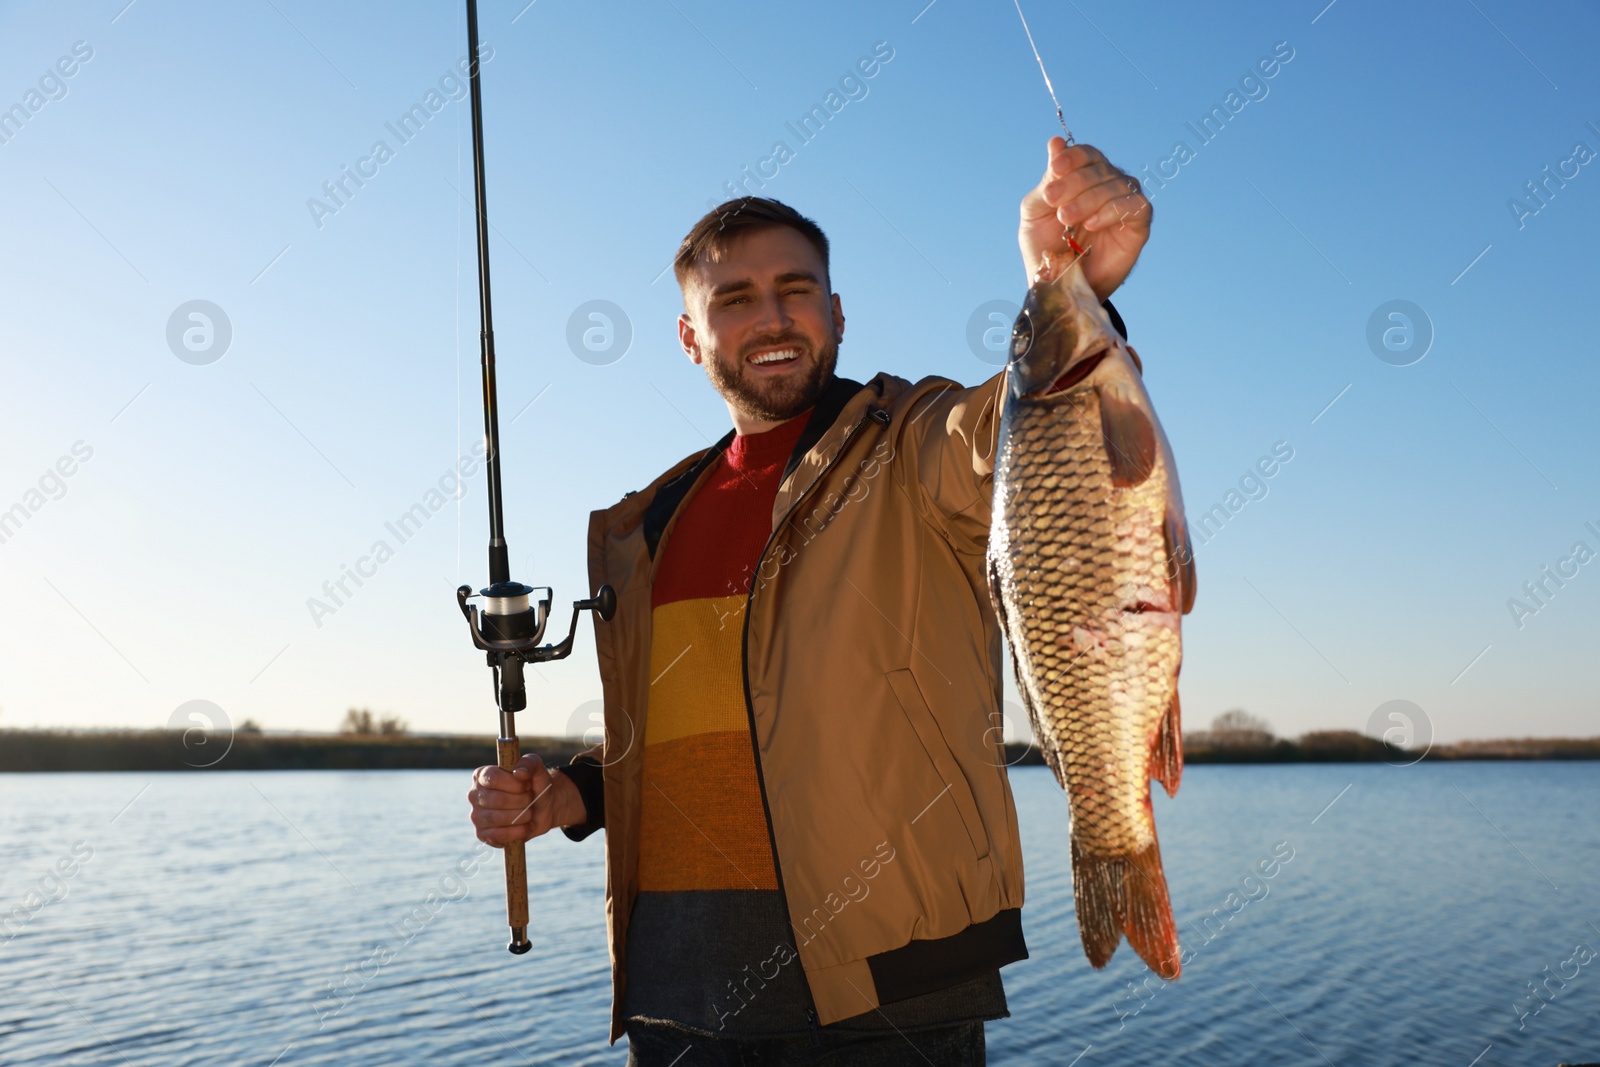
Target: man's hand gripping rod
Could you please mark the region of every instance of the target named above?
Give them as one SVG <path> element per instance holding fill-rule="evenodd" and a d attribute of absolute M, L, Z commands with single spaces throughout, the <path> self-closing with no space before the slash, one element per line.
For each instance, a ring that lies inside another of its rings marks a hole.
<path fill-rule="evenodd" d="M 529 598 L 538 589 L 510 580 L 507 548 L 503 528 L 495 362 L 492 325 L 487 216 L 486 212 L 476 0 L 466 0 L 480 299 L 482 323 L 481 344 L 490 530 L 489 556 L 490 585 L 479 592 L 485 601 L 482 613 L 467 601 L 475 594 L 467 584 L 457 588 L 458 605 L 468 623 L 475 646 L 484 651 L 492 669 L 499 716 L 498 765 L 509 773 L 521 756 L 513 715 L 526 707 L 523 665 L 564 658 L 571 653 L 579 612 L 594 609 L 604 621 L 615 613 L 616 597 L 610 585 L 602 585 L 593 598 L 575 602 L 567 636 L 557 644 L 541 645 L 554 593 L 544 586 L 545 595 L 534 604 Z M 519 841 L 504 847 L 510 952 L 521 955 L 532 947 L 527 937 L 528 911 L 525 846 Z"/>

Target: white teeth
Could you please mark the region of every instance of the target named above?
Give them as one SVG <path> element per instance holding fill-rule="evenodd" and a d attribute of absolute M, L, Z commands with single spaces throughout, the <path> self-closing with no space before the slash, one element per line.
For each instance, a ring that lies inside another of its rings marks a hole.
<path fill-rule="evenodd" d="M 751 358 L 750 362 L 760 364 L 797 359 L 799 354 L 797 350 L 780 350 L 762 353 Z"/>

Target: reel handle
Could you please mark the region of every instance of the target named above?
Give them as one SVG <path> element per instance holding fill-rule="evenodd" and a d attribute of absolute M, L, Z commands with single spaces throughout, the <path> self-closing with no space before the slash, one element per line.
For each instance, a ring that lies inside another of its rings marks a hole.
<path fill-rule="evenodd" d="M 602 584 L 595 597 L 574 603 L 575 612 L 580 612 L 584 610 L 594 610 L 602 621 L 610 621 L 616 612 L 617 600 L 614 589 L 608 584 Z"/>

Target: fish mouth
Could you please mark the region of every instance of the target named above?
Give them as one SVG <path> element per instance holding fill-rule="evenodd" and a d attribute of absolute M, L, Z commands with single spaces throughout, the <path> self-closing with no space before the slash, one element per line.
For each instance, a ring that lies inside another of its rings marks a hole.
<path fill-rule="evenodd" d="M 1048 285 L 1057 281 L 1070 265 L 1075 261 L 1074 257 L 1066 254 L 1046 251 L 1042 257 L 1031 284 L 1036 285 Z"/>
<path fill-rule="evenodd" d="M 1069 390 L 1087 378 L 1111 352 L 1111 348 L 1107 347 L 1081 360 L 1068 368 L 1066 372 L 1050 385 L 1037 393 L 1036 396 L 1050 396 Z"/>

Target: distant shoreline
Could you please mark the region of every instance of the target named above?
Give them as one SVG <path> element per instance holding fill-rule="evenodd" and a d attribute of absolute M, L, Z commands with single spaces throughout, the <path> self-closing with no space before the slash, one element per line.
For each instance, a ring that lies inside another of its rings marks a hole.
<path fill-rule="evenodd" d="M 0 730 L 0 773 L 91 771 L 469 769 L 494 762 L 495 738 L 485 735 L 331 735 L 246 732 L 200 736 L 173 730 L 7 730 Z M 1394 748 L 1355 732 L 1330 731 L 1307 734 L 1295 740 L 1260 738 L 1241 744 L 1219 743 L 1203 733 L 1184 740 L 1187 764 L 1409 763 L 1421 760 L 1600 760 L 1600 739 L 1514 739 L 1464 742 L 1435 746 L 1425 752 Z M 551 766 L 564 764 L 588 746 L 579 738 L 523 737 L 522 751 L 537 753 Z M 1042 754 L 1031 745 L 1006 745 L 1007 764 L 1014 766 L 1044 765 Z"/>
<path fill-rule="evenodd" d="M 248 732 L 199 734 L 173 730 L 0 730 L 0 773 L 83 771 L 312 770 L 469 769 L 495 762 L 495 738 L 487 735 L 413 735 L 283 734 Z M 587 747 L 579 738 L 523 738 L 522 751 L 537 753 L 551 764 L 565 763 Z"/>

